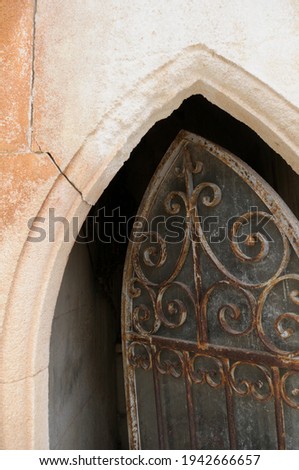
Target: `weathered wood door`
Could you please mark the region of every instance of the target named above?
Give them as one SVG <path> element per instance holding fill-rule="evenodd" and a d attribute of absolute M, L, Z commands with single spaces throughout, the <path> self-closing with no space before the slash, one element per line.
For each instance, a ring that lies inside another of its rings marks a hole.
<path fill-rule="evenodd" d="M 131 448 L 164 449 L 246 449 L 299 448 L 299 222 L 269 185 L 242 161 L 223 149 L 195 135 L 182 131 L 163 158 L 144 196 L 134 226 L 128 250 L 123 280 L 123 338 L 128 419 Z"/>

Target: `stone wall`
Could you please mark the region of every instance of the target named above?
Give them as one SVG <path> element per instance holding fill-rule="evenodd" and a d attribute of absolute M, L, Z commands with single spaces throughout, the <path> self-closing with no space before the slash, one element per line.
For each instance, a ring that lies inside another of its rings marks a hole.
<path fill-rule="evenodd" d="M 1 30 L 5 51 L 2 107 L 4 113 L 0 163 L 1 167 L 1 216 L 0 251 L 1 255 L 0 328 L 0 413 L 2 424 L 0 439 L 0 448 L 45 448 L 49 445 L 48 432 L 48 372 L 51 328 L 56 301 L 67 260 L 75 239 L 64 240 L 62 229 L 57 227 L 53 243 L 47 238 L 37 244 L 27 240 L 33 218 L 39 216 L 47 227 L 51 207 L 72 225 L 75 216 L 82 225 L 90 209 L 142 137 L 155 122 L 168 116 L 185 98 L 199 93 L 250 127 L 291 165 L 299 173 L 298 110 L 298 55 L 298 2 L 294 0 L 273 0 L 269 8 L 269 0 L 222 0 L 154 1 L 54 0 L 4 0 L 3 18 L 5 26 Z"/>

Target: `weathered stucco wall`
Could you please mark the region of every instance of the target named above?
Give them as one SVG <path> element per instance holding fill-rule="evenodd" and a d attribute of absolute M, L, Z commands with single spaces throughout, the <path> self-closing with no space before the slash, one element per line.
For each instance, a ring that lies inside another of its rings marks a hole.
<path fill-rule="evenodd" d="M 41 148 L 52 152 L 61 166 L 65 168 L 73 156 L 82 146 L 87 137 L 108 119 L 114 109 L 133 100 L 138 88 L 143 95 L 148 95 L 151 84 L 159 79 L 158 105 L 162 106 L 166 97 L 170 101 L 187 80 L 184 74 L 193 76 L 193 71 L 188 73 L 188 66 L 192 65 L 191 48 L 205 51 L 196 64 L 198 81 L 208 73 L 211 59 L 208 54 L 226 59 L 219 74 L 225 72 L 225 62 L 229 61 L 253 76 L 256 81 L 256 87 L 251 94 L 258 93 L 259 82 L 264 83 L 276 91 L 279 96 L 292 103 L 299 105 L 298 88 L 294 77 L 299 73 L 298 52 L 298 21 L 296 1 L 272 0 L 270 9 L 269 1 L 236 0 L 192 1 L 169 0 L 165 2 L 149 1 L 119 1 L 99 2 L 95 0 L 65 2 L 40 0 L 37 7 L 36 26 L 37 36 L 35 65 L 37 72 L 35 83 L 36 96 L 34 108 L 34 138 Z M 176 69 L 177 79 L 170 91 L 167 74 L 172 64 Z M 266 92 L 259 97 L 261 108 L 267 107 Z M 107 136 L 105 143 L 99 144 L 98 149 L 102 154 L 109 140 Z M 223 89 L 231 78 L 223 75 L 221 85 Z M 236 81 L 234 87 L 245 88 L 248 84 Z M 132 113 L 139 114 L 138 103 Z M 213 101 L 221 98 L 217 95 L 211 97 Z"/>
<path fill-rule="evenodd" d="M 56 299 L 69 252 L 74 240 L 64 242 L 61 227 L 57 228 L 54 242 L 25 243 L 29 232 L 27 220 L 37 215 L 48 220 L 50 207 L 55 207 L 57 216 L 67 217 L 71 224 L 74 216 L 82 223 L 88 211 L 140 139 L 156 121 L 168 115 L 188 96 L 198 92 L 252 128 L 299 173 L 298 138 L 299 11 L 296 0 L 259 0 L 232 0 L 146 1 L 48 0 L 4 0 L 4 26 L 1 30 L 5 44 L 5 53 L 3 91 L 4 130 L 1 146 L 1 281 L 1 315 L 0 416 L 3 424 L 0 439 L 1 448 L 44 448 L 48 446 L 48 374 L 50 333 Z"/>

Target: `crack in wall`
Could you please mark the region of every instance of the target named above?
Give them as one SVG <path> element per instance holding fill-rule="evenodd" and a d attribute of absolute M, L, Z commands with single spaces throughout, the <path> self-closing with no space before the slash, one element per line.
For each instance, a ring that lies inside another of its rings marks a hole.
<path fill-rule="evenodd" d="M 0 381 L 0 384 L 3 385 L 7 385 L 14 384 L 25 381 L 29 379 L 33 379 L 34 378 L 48 369 L 48 365 L 35 372 L 33 375 L 30 375 L 16 379 L 5 382 L 6 381 Z"/>
<path fill-rule="evenodd" d="M 59 166 L 55 159 L 50 152 L 43 152 L 40 146 L 36 140 L 33 136 L 34 105 L 34 97 L 35 75 L 35 63 L 36 49 L 35 45 L 36 39 L 36 26 L 37 8 L 37 4 L 38 0 L 35 0 L 34 5 L 33 15 L 32 38 L 32 51 L 31 74 L 31 86 L 29 108 L 29 126 L 28 141 L 28 145 L 31 151 L 36 154 L 46 154 L 51 160 L 60 173 L 76 191 L 80 194 L 82 201 L 92 207 L 92 204 L 87 201 L 84 197 L 83 194 L 70 179 L 62 170 Z M 33 145 L 33 139 L 39 150 L 38 151 L 34 150 Z"/>
<path fill-rule="evenodd" d="M 30 149 L 32 145 L 33 124 L 34 104 L 34 93 L 35 71 L 35 51 L 36 31 L 36 27 L 37 5 L 37 0 L 35 0 L 34 5 L 33 15 L 32 36 L 32 51 L 31 74 L 31 88 L 30 92 L 29 111 L 29 126 L 28 143 Z"/>
<path fill-rule="evenodd" d="M 64 172 L 60 167 L 50 152 L 46 152 L 42 150 L 38 142 L 34 138 L 35 144 L 37 146 L 39 150 L 38 151 L 34 151 L 32 152 L 38 155 L 47 155 L 55 166 L 59 172 L 75 190 L 77 192 L 80 194 L 82 201 L 92 207 L 93 205 L 84 198 L 82 191 L 80 191 L 77 187 Z"/>
<path fill-rule="evenodd" d="M 41 152 L 43 153 L 49 156 L 49 157 L 58 170 L 60 174 L 64 177 L 73 188 L 80 194 L 82 201 L 89 205 L 91 207 L 92 207 L 92 203 L 91 205 L 84 197 L 83 194 L 69 178 L 61 169 L 55 159 L 51 154 L 50 152 Z"/>

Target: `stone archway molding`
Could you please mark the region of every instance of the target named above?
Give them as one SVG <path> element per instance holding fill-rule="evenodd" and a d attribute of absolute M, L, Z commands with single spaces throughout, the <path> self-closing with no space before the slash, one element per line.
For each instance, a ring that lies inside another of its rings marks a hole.
<path fill-rule="evenodd" d="M 65 217 L 71 225 L 76 216 L 81 227 L 91 206 L 96 201 L 140 140 L 157 121 L 166 117 L 187 98 L 194 94 L 202 94 L 210 101 L 244 123 L 255 131 L 299 173 L 299 143 L 295 128 L 298 121 L 298 109 L 270 87 L 234 63 L 218 55 L 203 45 L 193 45 L 182 50 L 169 61 L 131 87 L 130 92 L 116 101 L 89 134 L 53 186 L 37 215 L 48 220 L 49 209 L 55 207 L 56 215 Z M 0 399 L 0 409 L 3 425 L 2 447 L 8 449 L 44 449 L 48 447 L 48 378 L 49 346 L 53 314 L 65 266 L 75 240 L 64 241 L 62 228 L 58 228 L 54 242 L 25 243 L 17 266 L 9 296 L 3 330 L 2 375 L 4 382 Z M 72 182 L 72 187 L 64 175 Z"/>

